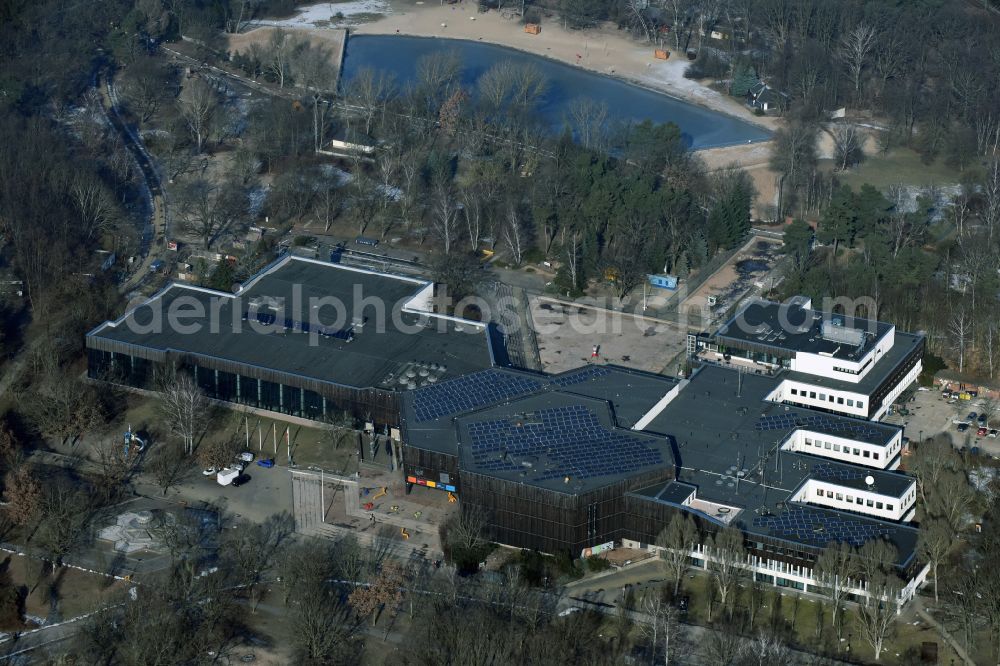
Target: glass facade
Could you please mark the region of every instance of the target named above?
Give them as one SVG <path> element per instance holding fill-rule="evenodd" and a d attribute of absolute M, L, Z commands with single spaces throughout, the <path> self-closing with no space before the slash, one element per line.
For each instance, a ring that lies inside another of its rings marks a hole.
<path fill-rule="evenodd" d="M 328 416 L 349 413 L 358 418 L 378 418 L 387 409 L 397 414 L 398 407 L 393 403 L 376 410 L 365 404 L 366 392 L 346 387 L 337 387 L 332 389 L 339 400 L 304 388 L 255 378 L 240 374 L 195 365 L 184 367 L 208 397 L 313 420 L 322 420 Z M 107 381 L 145 389 L 155 389 L 154 380 L 157 363 L 124 354 L 88 349 L 88 377 L 95 380 Z M 383 417 L 394 426 L 397 418 L 386 413 Z"/>
<path fill-rule="evenodd" d="M 88 378 L 124 384 L 140 388 L 152 388 L 155 364 L 148 360 L 123 354 L 92 349 L 88 349 Z"/>

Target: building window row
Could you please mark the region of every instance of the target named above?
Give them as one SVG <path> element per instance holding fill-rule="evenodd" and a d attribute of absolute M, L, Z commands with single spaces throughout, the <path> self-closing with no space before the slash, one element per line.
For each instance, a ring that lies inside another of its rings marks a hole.
<path fill-rule="evenodd" d="M 870 499 L 866 499 L 856 496 L 845 495 L 842 493 L 834 493 L 833 491 L 817 488 L 816 493 L 818 497 L 825 497 L 828 499 L 835 499 L 838 501 L 845 501 L 851 504 L 855 504 L 869 508 L 874 508 L 878 510 L 883 510 L 894 511 L 894 505 Z"/>
<path fill-rule="evenodd" d="M 854 447 L 839 444 L 821 440 L 816 440 L 806 437 L 804 441 L 805 446 L 820 448 L 838 453 L 842 452 L 848 455 L 852 454 L 857 457 L 870 458 L 876 460 L 880 460 L 880 453 Z"/>
<path fill-rule="evenodd" d="M 845 404 L 845 398 L 832 395 L 828 395 L 822 392 L 818 393 L 814 391 L 808 391 L 791 388 L 790 391 L 791 395 L 796 396 L 807 397 L 811 399 L 843 405 Z M 851 399 L 846 399 L 846 406 L 851 407 L 864 408 L 864 402 Z"/>
<path fill-rule="evenodd" d="M 864 363 L 856 370 L 847 368 L 838 367 L 834 366 L 833 369 L 834 371 L 847 374 L 858 375 L 865 371 L 866 368 L 872 363 L 874 359 L 870 358 Z"/>

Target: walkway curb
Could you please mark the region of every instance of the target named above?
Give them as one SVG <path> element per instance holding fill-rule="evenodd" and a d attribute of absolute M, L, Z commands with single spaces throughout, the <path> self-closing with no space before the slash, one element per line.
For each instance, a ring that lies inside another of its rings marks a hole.
<path fill-rule="evenodd" d="M 934 618 L 923 608 L 917 606 L 916 611 L 918 616 L 932 626 L 939 634 L 955 651 L 967 666 L 976 666 L 975 662 L 971 659 L 965 650 L 957 640 L 953 637 L 949 631 Z"/>

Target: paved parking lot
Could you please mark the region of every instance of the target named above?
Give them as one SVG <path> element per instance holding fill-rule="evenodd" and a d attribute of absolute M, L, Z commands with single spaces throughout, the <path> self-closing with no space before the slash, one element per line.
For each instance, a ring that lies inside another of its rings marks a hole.
<path fill-rule="evenodd" d="M 972 447 L 979 447 L 983 453 L 1000 458 L 1000 438 L 979 437 L 976 433 L 978 425 L 974 425 L 964 432 L 959 432 L 952 420 L 959 419 L 966 419 L 970 412 L 982 413 L 988 406 L 983 399 L 961 400 L 953 401 L 944 399 L 939 388 L 928 391 L 916 391 L 911 402 L 899 404 L 910 412 L 908 415 L 894 414 L 883 420 L 905 427 L 904 435 L 914 441 L 943 433 L 950 435 L 953 443 L 957 448 Z M 990 419 L 989 427 L 993 428 L 1000 427 L 1000 413 L 994 413 Z"/>

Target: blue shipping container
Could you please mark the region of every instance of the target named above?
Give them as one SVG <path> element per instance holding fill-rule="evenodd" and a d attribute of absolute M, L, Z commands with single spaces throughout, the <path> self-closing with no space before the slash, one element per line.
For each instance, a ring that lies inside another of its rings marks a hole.
<path fill-rule="evenodd" d="M 666 275 L 647 275 L 650 284 L 655 287 L 671 290 L 677 290 L 678 279 L 676 276 Z"/>

